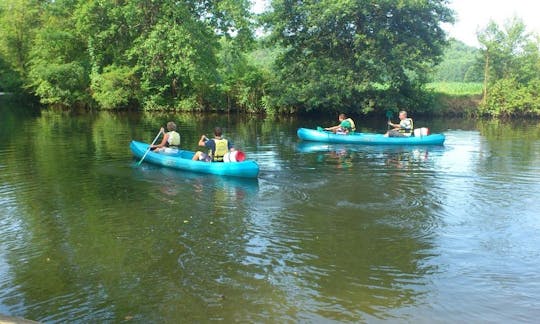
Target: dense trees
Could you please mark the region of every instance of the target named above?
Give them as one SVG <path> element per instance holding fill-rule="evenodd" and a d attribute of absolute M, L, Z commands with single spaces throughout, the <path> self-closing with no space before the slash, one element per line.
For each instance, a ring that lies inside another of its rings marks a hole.
<path fill-rule="evenodd" d="M 274 10 L 267 14 L 266 21 L 271 31 L 271 43 L 284 49 L 277 59 L 277 74 L 281 84 L 275 85 L 279 91 L 274 93 L 274 105 L 278 107 L 296 106 L 308 110 L 323 108 L 367 112 L 375 107 L 415 105 L 414 95 L 426 80 L 426 72 L 440 59 L 445 41 L 445 35 L 439 23 L 452 21 L 452 13 L 446 6 L 446 1 L 425 0 L 421 1 L 311 1 L 274 0 L 273 5 Z"/>
<path fill-rule="evenodd" d="M 1 4 L 0 23 L 3 27 L 0 33 L 1 69 L 8 68 L 27 91 L 36 95 L 43 103 L 62 106 L 94 106 L 106 109 L 139 106 L 148 109 L 240 109 L 246 111 L 262 111 L 333 109 L 367 112 L 378 106 L 413 103 L 415 94 L 425 80 L 426 72 L 440 57 L 446 37 L 439 24 L 453 20 L 444 0 L 366 2 L 362 1 L 272 1 L 272 9 L 263 19 L 270 36 L 265 40 L 259 40 L 258 44 L 269 44 L 276 62 L 267 60 L 267 66 L 255 60 L 253 34 L 255 21 L 248 0 L 117 1 L 71 0 L 6 0 Z M 7 74 L 2 74 L 2 84 L 6 83 Z"/>
<path fill-rule="evenodd" d="M 0 14 L 0 53 L 10 69 L 18 73 L 25 88 L 38 96 L 43 103 L 64 106 L 98 106 L 102 108 L 119 108 L 131 105 L 140 105 L 145 108 L 188 109 L 221 106 L 219 64 L 218 55 L 222 38 L 236 51 L 245 52 L 252 43 L 253 20 L 249 11 L 249 0 L 227 0 L 215 1 L 195 0 L 150 2 L 141 0 L 131 1 L 57 0 L 53 1 L 24 0 L 7 0 L 1 5 Z"/>
<path fill-rule="evenodd" d="M 435 67 L 433 75 L 433 81 L 438 82 L 483 82 L 482 66 L 478 64 L 478 58 L 480 54 L 479 49 L 468 45 L 456 39 L 452 39 L 449 41 L 449 45 L 445 50 L 441 63 Z"/>
<path fill-rule="evenodd" d="M 531 115 L 540 115 L 540 38 L 527 32 L 524 24 L 520 19 L 514 18 L 506 23 L 502 28 L 492 21 L 489 25 L 477 35 L 481 45 L 481 61 L 484 71 L 484 91 L 482 103 L 479 110 L 481 114 L 494 116 Z"/>
<path fill-rule="evenodd" d="M 5 0 L 0 3 L 0 91 L 24 91 L 37 97 L 44 104 L 68 107 L 97 107 L 103 109 L 122 109 L 128 107 L 175 110 L 239 110 L 249 112 L 342 111 L 361 113 L 404 107 L 418 111 L 425 109 L 430 97 L 423 87 L 428 80 L 445 81 L 485 82 L 484 100 L 480 113 L 489 115 L 538 114 L 537 97 L 539 68 L 538 40 L 526 34 L 523 22 L 515 21 L 502 28 L 492 23 L 478 35 L 482 46 L 480 51 L 452 39 L 448 44 L 440 23 L 453 22 L 453 13 L 447 6 L 447 0 L 360 1 L 346 0 L 273 0 L 271 9 L 259 19 L 266 31 L 265 36 L 253 37 L 257 19 L 250 11 L 250 0 L 113 1 L 109 0 Z M 521 99 L 510 104 L 508 89 L 516 90 L 511 95 Z"/>

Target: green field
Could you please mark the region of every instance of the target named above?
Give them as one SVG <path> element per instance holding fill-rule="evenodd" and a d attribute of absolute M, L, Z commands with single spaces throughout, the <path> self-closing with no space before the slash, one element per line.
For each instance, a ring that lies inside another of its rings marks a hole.
<path fill-rule="evenodd" d="M 458 96 L 478 95 L 482 94 L 482 87 L 483 87 L 482 83 L 453 82 L 435 82 L 427 84 L 427 89 L 433 89 L 434 92 L 441 93 L 449 95 Z"/>

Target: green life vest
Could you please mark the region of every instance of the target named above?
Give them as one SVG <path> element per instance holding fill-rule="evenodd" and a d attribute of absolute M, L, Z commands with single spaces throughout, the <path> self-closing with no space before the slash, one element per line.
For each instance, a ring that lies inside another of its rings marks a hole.
<path fill-rule="evenodd" d="M 213 154 L 213 161 L 218 162 L 222 162 L 223 160 L 224 155 L 228 152 L 228 140 L 224 139 L 213 139 L 215 144 L 215 150 Z"/>
<path fill-rule="evenodd" d="M 169 137 L 168 138 L 168 146 L 171 147 L 179 147 L 180 145 L 180 134 L 175 131 L 171 131 L 167 133 Z"/>
<path fill-rule="evenodd" d="M 356 129 L 354 121 L 350 118 L 348 118 L 344 121 L 348 121 L 350 125 L 350 129 L 349 130 L 350 132 L 354 132 Z"/>

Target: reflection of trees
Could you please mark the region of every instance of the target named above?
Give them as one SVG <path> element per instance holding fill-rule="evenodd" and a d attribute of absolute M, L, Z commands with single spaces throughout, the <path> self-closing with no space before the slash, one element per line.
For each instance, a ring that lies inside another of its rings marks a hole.
<path fill-rule="evenodd" d="M 432 210 L 438 207 L 427 188 L 432 185 L 427 174 L 408 174 L 406 170 L 394 167 L 390 175 L 384 162 L 392 152 L 382 151 L 353 151 L 352 169 L 319 168 L 313 172 L 315 154 L 294 155 L 296 120 L 189 114 L 119 114 L 103 113 L 83 116 L 46 111 L 37 119 L 30 118 L 18 123 L 25 126 L 30 136 L 12 136 L 7 140 L 19 149 L 8 152 L 5 161 L 10 177 L 0 176 L 1 181 L 20 188 L 13 198 L 18 209 L 9 213 L 21 224 L 8 239 L 21 241 L 19 248 L 5 252 L 10 266 L 9 283 L 17 292 L 9 298 L 0 297 L 10 310 L 26 317 L 46 321 L 64 321 L 121 320 L 127 317 L 140 321 L 186 320 L 197 321 L 213 318 L 254 321 L 289 318 L 360 319 L 371 316 L 384 317 L 385 308 L 415 304 L 429 268 L 423 264 L 431 247 Z M 282 167 L 279 173 L 260 179 L 262 193 L 257 182 L 179 172 L 144 164 L 139 168 L 132 168 L 128 144 L 131 138 L 151 140 L 167 120 L 177 121 L 185 147 L 194 148 L 201 133 L 208 133 L 216 125 L 224 126 L 228 137 L 251 156 Z M 421 202 L 418 197 L 424 197 L 432 203 Z"/>
<path fill-rule="evenodd" d="M 18 150 L 10 150 L 4 160 L 10 178 L 0 178 L 20 189 L 12 199 L 18 208 L 9 215 L 21 223 L 10 237 L 20 241 L 18 248 L 6 252 L 9 269 L 9 286 L 17 292 L 1 301 L 13 311 L 32 319 L 85 321 L 99 319 L 118 320 L 128 316 L 148 320 L 185 318 L 185 314 L 197 314 L 199 320 L 228 308 L 231 321 L 238 303 L 252 303 L 245 295 L 243 282 L 250 273 L 235 266 L 241 233 L 244 229 L 242 221 L 257 189 L 257 183 L 210 177 L 190 176 L 176 172 L 159 175 L 159 171 L 145 168 L 130 170 L 127 150 L 130 134 L 142 131 L 133 129 L 131 119 L 107 113 L 87 116 L 78 116 L 46 111 L 39 118 L 25 121 L 28 136 L 14 136 L 9 139 Z M 259 290 L 272 290 L 256 279 L 252 284 L 252 301 Z M 191 186 L 201 188 L 200 197 L 192 196 Z M 157 179 L 138 178 L 146 172 Z"/>
<path fill-rule="evenodd" d="M 514 167 L 521 167 L 525 164 L 530 166 L 537 165 L 540 158 L 540 153 L 537 146 L 537 140 L 540 139 L 540 122 L 527 120 L 506 121 L 494 120 L 482 120 L 477 122 L 477 126 L 482 136 L 484 136 L 491 149 L 492 153 L 490 158 L 488 158 L 490 164 L 495 163 L 496 165 L 488 165 L 489 169 L 501 170 Z"/>
<path fill-rule="evenodd" d="M 339 144 L 333 144 L 313 142 L 302 142 L 297 145 L 296 150 L 301 153 L 318 153 L 313 155 L 305 157 L 318 163 L 323 162 L 333 164 L 338 168 L 347 168 L 354 167 L 356 161 L 366 161 L 371 164 L 377 165 L 382 164 L 399 168 L 416 168 L 424 163 L 429 162 L 429 152 L 435 152 L 444 150 L 443 146 L 374 146 Z"/>

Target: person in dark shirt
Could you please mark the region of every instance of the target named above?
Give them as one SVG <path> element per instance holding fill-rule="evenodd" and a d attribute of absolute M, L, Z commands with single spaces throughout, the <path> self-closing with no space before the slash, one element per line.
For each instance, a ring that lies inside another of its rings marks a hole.
<path fill-rule="evenodd" d="M 199 141 L 198 145 L 209 149 L 208 153 L 197 151 L 194 155 L 192 159 L 196 161 L 215 162 L 223 162 L 223 157 L 229 152 L 235 151 L 231 142 L 226 139 L 222 138 L 222 129 L 219 127 L 215 127 L 214 132 L 214 139 L 208 139 L 206 135 L 202 135 Z"/>

